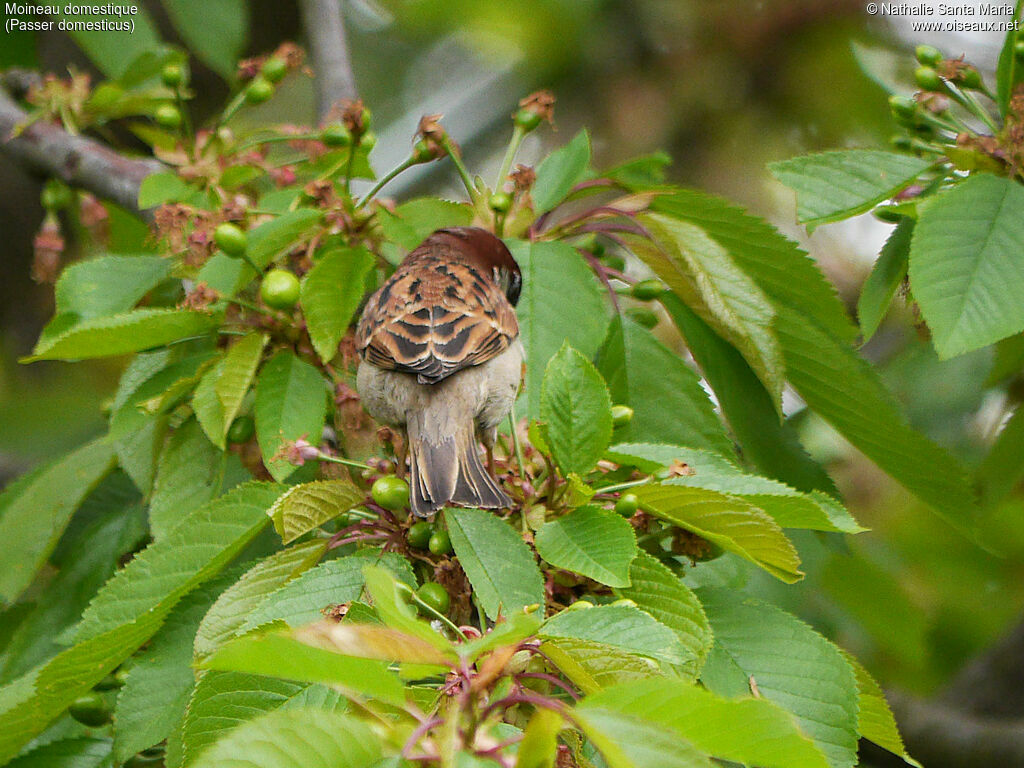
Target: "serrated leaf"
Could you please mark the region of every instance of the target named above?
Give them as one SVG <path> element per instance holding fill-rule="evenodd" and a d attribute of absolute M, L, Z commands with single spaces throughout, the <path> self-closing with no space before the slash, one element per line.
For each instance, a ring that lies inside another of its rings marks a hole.
<path fill-rule="evenodd" d="M 541 644 L 540 649 L 561 673 L 585 694 L 589 695 L 606 687 L 629 681 L 664 675 L 658 662 L 601 642 L 571 638 L 549 638 Z"/>
<path fill-rule="evenodd" d="M 6 764 L 6 768 L 110 768 L 112 764 L 110 739 L 100 738 L 79 737 L 56 741 L 37 747 Z"/>
<path fill-rule="evenodd" d="M 759 566 L 786 583 L 798 581 L 804 575 L 799 569 L 800 560 L 796 550 L 777 523 L 761 509 L 738 497 L 701 488 L 667 485 L 647 485 L 634 489 L 644 510 L 675 525 L 682 527 Z"/>
<path fill-rule="evenodd" d="M 286 442 L 304 438 L 314 445 L 319 445 L 327 409 L 325 381 L 319 371 L 290 352 L 280 351 L 264 365 L 257 382 L 254 408 L 257 436 L 265 465 L 276 481 L 283 481 L 298 468 L 283 458 L 274 459 Z"/>
<path fill-rule="evenodd" d="M 570 638 L 602 643 L 630 653 L 637 654 L 675 665 L 684 665 L 691 656 L 675 632 L 659 622 L 646 612 L 627 605 L 600 605 L 588 609 L 566 610 L 551 617 L 542 626 L 539 633 L 542 638 Z"/>
<path fill-rule="evenodd" d="M 573 186 L 583 179 L 590 161 L 590 139 L 587 130 L 582 130 L 568 143 L 554 151 L 538 165 L 536 180 L 531 190 L 531 194 L 535 211 L 542 213 L 553 208 L 566 197 Z"/>
<path fill-rule="evenodd" d="M 739 267 L 756 282 L 773 303 L 795 307 L 840 339 L 852 342 L 857 334 L 835 289 L 809 256 L 767 222 L 749 214 L 729 201 L 694 190 L 678 190 L 670 195 L 659 195 L 651 203 L 652 210 L 695 224 L 726 249 Z"/>
<path fill-rule="evenodd" d="M 464 204 L 431 197 L 423 197 L 409 200 L 397 206 L 394 213 L 384 210 L 378 213 L 381 227 L 387 238 L 407 250 L 411 250 L 418 246 L 425 238 L 438 229 L 455 226 L 467 226 L 472 223 L 473 215 L 472 209 Z"/>
<path fill-rule="evenodd" d="M 521 537 L 506 521 L 482 510 L 447 508 L 443 514 L 454 550 L 474 589 L 475 594 L 487 616 L 496 621 L 500 615 L 508 615 L 530 605 L 544 603 L 543 578 L 531 552 Z"/>
<path fill-rule="evenodd" d="M 350 697 L 369 697 L 400 706 L 404 700 L 402 683 L 384 662 L 347 656 L 305 644 L 291 636 L 288 629 L 288 634 L 277 632 L 250 634 L 232 639 L 198 664 L 201 669 L 239 672 L 276 677 L 299 682 L 332 684 L 343 688 Z"/>
<path fill-rule="evenodd" d="M 316 709 L 279 709 L 242 724 L 201 755 L 193 765 L 197 768 L 308 768 L 315 765 L 337 768 L 369 768 L 381 759 L 381 746 L 377 737 L 366 724 L 347 715 Z"/>
<path fill-rule="evenodd" d="M 95 637 L 119 625 L 139 619 L 164 607 L 170 607 L 195 587 L 214 576 L 269 523 L 265 512 L 284 489 L 277 484 L 252 482 L 243 485 L 194 511 L 164 538 L 137 555 L 105 585 L 83 614 L 76 636 L 78 642 Z"/>
<path fill-rule="evenodd" d="M 864 738 L 900 757 L 908 764 L 917 768 L 923 767 L 907 753 L 895 719 L 881 688 L 866 669 L 850 654 L 844 651 L 843 656 L 855 672 L 858 694 L 858 732 Z"/>
<path fill-rule="evenodd" d="M 741 447 L 744 457 L 763 473 L 781 480 L 802 491 L 820 490 L 832 496 L 839 495 L 825 470 L 808 455 L 792 426 L 779 418 L 770 395 L 739 352 L 722 339 L 679 299 L 671 294 L 663 294 L 661 301 L 685 339 L 688 348 L 714 392 L 719 405 Z"/>
<path fill-rule="evenodd" d="M 364 295 L 366 277 L 374 265 L 373 255 L 364 248 L 340 248 L 330 250 L 320 257 L 302 281 L 300 301 L 313 347 L 323 362 L 327 363 L 337 354 L 339 345 Z"/>
<path fill-rule="evenodd" d="M 322 689 L 321 686 L 235 672 L 210 671 L 201 675 L 189 700 L 188 709 L 182 728 L 183 765 L 190 765 L 211 745 L 239 726 L 254 719 L 264 713 L 294 705 L 303 700 L 303 693 L 313 688 Z M 338 694 L 331 692 L 333 696 L 345 702 Z M 342 703 L 342 712 L 347 705 Z"/>
<path fill-rule="evenodd" d="M 185 200 L 193 194 L 194 190 L 176 172 L 168 171 L 147 175 L 140 184 L 137 200 L 139 210 L 145 210 L 162 204 Z"/>
<path fill-rule="evenodd" d="M 612 587 L 628 587 L 630 583 L 630 564 L 637 555 L 636 537 L 632 525 L 618 514 L 595 506 L 583 506 L 562 517 L 546 523 L 536 534 L 535 541 L 538 554 L 550 564 L 585 576 Z"/>
<path fill-rule="evenodd" d="M 932 160 L 894 152 L 871 150 L 846 150 L 813 154 L 770 164 L 769 169 L 776 178 L 797 193 L 797 219 L 810 227 L 839 220 L 865 212 L 879 202 L 891 197 L 914 180 L 932 164 Z"/>
<path fill-rule="evenodd" d="M 548 709 L 536 708 L 526 727 L 517 752 L 516 768 L 553 768 L 556 756 L 558 734 L 563 726 L 564 720 L 560 713 Z"/>
<path fill-rule="evenodd" d="M 837 648 L 801 621 L 778 608 L 729 590 L 703 588 L 697 591 L 714 632 L 716 647 L 748 680 L 752 677 L 761 696 L 795 715 L 802 731 L 811 737 L 833 768 L 850 768 L 857 763 L 857 693 L 854 672 Z M 730 694 L 709 684 L 712 691 Z"/>
<path fill-rule="evenodd" d="M 906 488 L 933 507 L 948 521 L 962 530 L 969 530 L 976 503 L 963 467 L 943 449 L 910 427 L 904 414 L 871 367 L 851 349 L 824 332 L 796 310 L 785 308 L 778 313 L 777 331 L 786 351 L 787 369 L 790 382 L 813 410 L 822 416 L 852 443 Z"/>
<path fill-rule="evenodd" d="M 71 360 L 120 355 L 160 346 L 189 337 L 206 335 L 218 325 L 217 317 L 199 312 L 171 309 L 139 309 L 127 313 L 84 320 L 58 335 L 41 339 L 29 357 L 23 358 L 23 362 L 34 362 L 40 360 Z"/>
<path fill-rule="evenodd" d="M 574 709 L 573 719 L 587 737 L 600 751 L 609 768 L 713 768 L 713 764 L 703 753 L 671 731 L 647 722 L 638 715 L 621 713 L 598 707 L 583 707 Z"/>
<path fill-rule="evenodd" d="M 1024 330 L 1024 273 L 1019 266 L 1020 254 L 1024 248 L 1024 189 L 1011 180 L 984 173 L 974 174 L 922 205 L 910 248 L 909 273 L 913 294 L 931 331 L 934 345 L 942 360 L 987 345 Z"/>
<path fill-rule="evenodd" d="M 627 318 L 620 317 L 613 319 L 608 335 L 596 357 L 596 365 L 608 385 L 613 402 L 628 405 L 634 409 L 633 418 L 628 424 L 616 430 L 616 438 L 629 441 L 666 442 L 704 448 L 726 455 L 733 454 L 732 446 L 697 376 L 680 357 L 666 348 L 648 331 Z"/>
<path fill-rule="evenodd" d="M 360 600 L 365 584 L 363 569 L 367 564 L 378 564 L 388 569 L 398 578 L 414 589 L 418 585 L 407 561 L 395 553 L 384 553 L 373 550 L 360 550 L 355 554 L 321 563 L 273 592 L 247 617 L 241 630 L 245 631 L 280 620 L 293 628 L 322 618 L 324 609 L 330 606 Z"/>
<path fill-rule="evenodd" d="M 641 217 L 644 225 L 657 240 L 657 244 L 641 238 L 630 238 L 634 252 L 666 282 L 670 289 L 741 353 L 772 396 L 773 401 L 781 410 L 781 392 L 785 378 L 782 353 L 772 327 L 774 312 L 767 298 L 755 282 L 736 265 L 727 251 L 696 225 L 661 214 L 651 214 Z"/>
<path fill-rule="evenodd" d="M 828 761 L 808 737 L 801 733 L 792 715 L 769 700 L 752 698 L 726 699 L 699 687 L 665 679 L 646 679 L 609 688 L 586 698 L 579 708 L 584 711 L 594 706 L 626 714 L 642 712 L 645 720 L 672 730 L 700 750 L 720 759 L 767 768 L 828 768 Z"/>
<path fill-rule="evenodd" d="M 820 492 L 802 493 L 781 482 L 745 472 L 733 464 L 710 452 L 676 446 L 633 443 L 614 446 L 605 454 L 610 460 L 638 467 L 644 472 L 659 473 L 679 462 L 688 466 L 692 474 L 670 477 L 665 484 L 703 488 L 740 497 L 766 512 L 782 527 L 851 533 L 858 533 L 864 530 L 840 503 Z"/>
<path fill-rule="evenodd" d="M 230 638 L 242 631 L 252 612 L 272 593 L 316 564 L 326 551 L 327 541 L 311 541 L 295 545 L 263 559 L 247 571 L 239 580 L 224 591 L 202 618 L 194 635 L 194 651 L 196 656 L 202 657 L 208 655 Z"/>
<path fill-rule="evenodd" d="M 386 626 L 348 621 L 342 622 L 326 620 L 295 629 L 292 637 L 308 645 L 348 656 L 399 663 L 452 666 L 453 658 L 451 654 L 442 653 L 432 641 Z"/>
<path fill-rule="evenodd" d="M 591 362 L 566 342 L 559 351 L 547 364 L 541 388 L 540 415 L 548 427 L 547 438 L 554 459 L 564 474 L 575 473 L 582 476 L 592 469 L 608 446 L 612 432 L 611 399 L 604 381 Z"/>
<path fill-rule="evenodd" d="M 362 569 L 367 589 L 372 598 L 374 608 L 383 623 L 427 643 L 448 657 L 455 657 L 453 644 L 427 624 L 416 617 L 416 612 L 408 602 L 404 593 L 398 589 L 399 583 L 389 571 L 377 565 L 367 565 Z"/>
<path fill-rule="evenodd" d="M 511 241 L 509 247 L 522 272 L 523 286 L 517 309 L 521 340 L 524 348 L 526 368 L 524 397 L 526 408 L 516 414 L 533 420 L 539 417 L 542 377 L 549 361 L 565 342 L 589 357 L 595 353 L 605 336 L 608 325 L 608 310 L 598 281 L 579 253 L 567 243 Z M 565 296 L 572 296 L 572 301 L 566 301 Z"/>
<path fill-rule="evenodd" d="M 620 597 L 633 600 L 639 608 L 675 632 L 687 654 L 686 662 L 679 665 L 681 672 L 695 678 L 711 646 L 713 640 L 709 624 L 700 603 L 690 589 L 664 565 L 651 555 L 641 551 L 629 566 L 630 585 L 616 589 L 615 594 Z"/>
<path fill-rule="evenodd" d="M 198 382 L 194 390 L 191 404 L 197 420 L 212 444 L 222 448 L 226 446 L 226 440 L 225 436 L 230 424 L 226 422 L 224 408 L 216 393 L 216 384 L 224 369 L 224 362 L 221 358 L 207 368 Z"/>
<path fill-rule="evenodd" d="M 56 312 L 75 315 L 79 319 L 89 319 L 128 311 L 150 290 L 170 273 L 172 261 L 159 256 L 140 255 L 136 256 L 110 255 L 75 263 L 69 266 L 62 271 L 55 287 Z"/>
<path fill-rule="evenodd" d="M 247 255 L 257 266 L 266 267 L 281 253 L 309 234 L 322 219 L 322 212 L 316 209 L 299 208 L 294 210 L 287 211 L 276 217 L 255 227 L 248 232 Z"/>
<path fill-rule="evenodd" d="M 469 661 L 474 661 L 488 651 L 504 646 L 515 645 L 530 636 L 535 634 L 542 621 L 538 610 L 528 614 L 524 613 L 515 614 L 502 621 L 497 623 L 481 637 L 461 643 L 455 648 L 460 656 Z"/>
<path fill-rule="evenodd" d="M 292 487 L 277 500 L 268 512 L 283 543 L 287 544 L 365 501 L 366 494 L 349 481 L 342 479 L 334 479 L 314 482 Z"/>
<path fill-rule="evenodd" d="M 223 428 L 218 441 L 213 442 L 220 447 L 224 447 L 227 432 L 233 420 L 237 416 L 242 403 L 251 385 L 268 339 L 267 335 L 253 333 L 243 337 L 229 348 L 213 382 L 213 389 L 221 407 L 220 415 Z"/>
<path fill-rule="evenodd" d="M 227 80 L 233 80 L 238 60 L 243 55 L 248 35 L 250 19 L 249 14 L 250 5 L 244 0 L 216 0 L 204 3 L 201 7 L 187 0 L 163 0 L 162 5 L 175 28 L 194 55 L 201 61 Z"/>
<path fill-rule="evenodd" d="M 10 544 L 0 575 L 0 600 L 12 603 L 32 581 L 36 573 L 52 551 L 76 508 L 114 466 L 114 452 L 108 440 L 97 440 L 82 447 L 15 482 L 0 495 L 0 536 Z"/>
<path fill-rule="evenodd" d="M 874 267 L 862 287 L 857 307 L 857 313 L 864 341 L 867 342 L 877 330 L 901 284 L 907 275 L 909 251 L 915 223 L 911 218 L 904 218 L 895 228 L 883 246 Z"/>

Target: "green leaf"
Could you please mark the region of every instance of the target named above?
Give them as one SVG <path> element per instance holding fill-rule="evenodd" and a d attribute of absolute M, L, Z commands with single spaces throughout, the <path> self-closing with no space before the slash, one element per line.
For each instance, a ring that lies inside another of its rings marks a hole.
<path fill-rule="evenodd" d="M 231 731 L 265 713 L 275 710 L 315 705 L 315 695 L 324 703 L 320 708 L 344 711 L 348 704 L 340 694 L 321 686 L 235 672 L 208 671 L 202 674 L 196 684 L 188 705 L 188 710 L 182 727 L 183 765 L 189 765 L 214 743 Z"/>
<path fill-rule="evenodd" d="M 164 607 L 170 607 L 194 588 L 215 575 L 263 529 L 268 521 L 266 511 L 284 488 L 278 485 L 267 483 L 247 483 L 194 511 L 165 537 L 137 555 L 105 585 L 84 613 L 75 638 L 79 642 L 96 637 L 126 622 L 135 621 Z"/>
<path fill-rule="evenodd" d="M 554 459 L 564 474 L 575 473 L 582 476 L 593 468 L 607 447 L 612 433 L 611 398 L 601 376 L 590 361 L 566 342 L 559 351 L 548 363 L 543 379 L 541 393 L 541 418 L 548 424 L 547 439 Z"/>
<path fill-rule="evenodd" d="M 169 171 L 165 172 L 153 173 L 143 179 L 140 186 L 137 201 L 140 210 L 145 210 L 165 203 L 178 202 L 186 199 L 194 193 L 194 189 L 181 177 L 176 172 Z"/>
<path fill-rule="evenodd" d="M 103 738 L 78 737 L 80 738 L 63 739 L 35 748 L 7 764 L 5 768 L 108 768 L 112 765 L 111 754 L 111 740 Z"/>
<path fill-rule="evenodd" d="M 254 408 L 257 435 L 264 463 L 276 481 L 283 481 L 298 468 L 286 459 L 274 459 L 285 443 L 304 438 L 314 445 L 319 445 L 327 409 L 325 381 L 319 371 L 290 352 L 281 350 L 265 364 L 257 382 Z"/>
<path fill-rule="evenodd" d="M 613 512 L 589 505 L 574 510 L 569 515 L 547 522 L 536 534 L 536 548 L 541 557 L 553 566 L 575 572 L 612 587 L 628 587 L 630 583 L 630 564 L 638 553 L 635 532 L 627 520 Z"/>
<path fill-rule="evenodd" d="M 597 356 L 596 365 L 608 385 L 613 402 L 628 405 L 634 409 L 634 416 L 628 424 L 615 431 L 617 440 L 665 442 L 709 449 L 727 456 L 733 453 L 732 446 L 696 374 L 681 358 L 662 345 L 650 332 L 629 319 L 620 316 L 613 320 L 607 337 Z"/>
<path fill-rule="evenodd" d="M 691 590 L 663 564 L 647 552 L 640 552 L 629 568 L 630 586 L 616 588 L 615 593 L 618 597 L 633 600 L 639 608 L 675 632 L 687 655 L 685 662 L 679 666 L 686 675 L 695 678 L 712 644 L 712 635 L 707 619 L 699 602 Z"/>
<path fill-rule="evenodd" d="M 277 500 L 268 512 L 283 543 L 287 544 L 365 501 L 366 494 L 349 481 L 341 479 L 314 482 L 292 487 Z"/>
<path fill-rule="evenodd" d="M 797 193 L 797 219 L 811 228 L 817 225 L 840 220 L 865 212 L 878 203 L 891 197 L 911 182 L 931 165 L 931 160 L 893 152 L 873 150 L 846 150 L 819 153 L 770 164 L 769 169 L 776 178 Z"/>
<path fill-rule="evenodd" d="M 738 496 L 765 511 L 782 527 L 851 533 L 858 533 L 866 530 L 859 525 L 840 503 L 820 492 L 802 493 L 781 482 L 747 473 L 719 456 L 708 452 L 674 446 L 647 444 L 622 444 L 611 448 L 605 457 L 620 464 L 629 464 L 651 473 L 662 472 L 676 462 L 687 464 L 693 473 L 665 480 L 666 484 L 702 488 Z"/>
<path fill-rule="evenodd" d="M 1015 52 L 1015 44 L 1018 39 L 1018 32 L 1012 24 L 1006 32 L 1002 48 L 999 55 L 996 73 L 997 80 L 996 95 L 1000 115 L 1005 117 L 1009 108 L 1010 101 L 1014 88 L 1024 76 L 1024 71 L 1021 67 Z M 1014 9 L 1013 20 L 1019 19 L 1023 2 L 1018 0 Z"/>
<path fill-rule="evenodd" d="M 122 314 L 85 320 L 57 335 L 40 339 L 31 355 L 21 362 L 34 362 L 40 360 L 71 360 L 120 355 L 160 346 L 189 337 L 205 335 L 218 325 L 217 317 L 199 312 L 171 309 L 139 309 Z"/>
<path fill-rule="evenodd" d="M 865 343 L 872 337 L 878 328 L 900 286 L 907 275 L 908 259 L 915 222 L 909 218 L 904 218 L 895 228 L 885 243 L 873 268 L 862 288 L 857 307 L 857 313 Z"/>
<path fill-rule="evenodd" d="M 322 212 L 316 209 L 298 208 L 284 213 L 248 231 L 247 255 L 257 266 L 266 267 L 280 254 L 306 237 L 321 222 Z"/>
<path fill-rule="evenodd" d="M 651 209 L 696 225 L 727 250 L 740 269 L 753 279 L 775 304 L 783 304 L 796 308 L 840 339 L 852 342 L 858 331 L 850 321 L 834 287 L 825 277 L 812 259 L 766 221 L 750 215 L 729 201 L 692 190 L 679 190 L 670 195 L 658 195 L 652 203 Z"/>
<path fill-rule="evenodd" d="M 228 81 L 234 80 L 238 60 L 243 55 L 248 37 L 249 19 L 249 4 L 244 0 L 211 0 L 199 6 L 189 0 L 163 0 L 162 4 L 174 26 L 192 53 L 201 61 Z"/>
<path fill-rule="evenodd" d="M 295 630 L 293 637 L 312 647 L 325 649 L 342 655 L 397 663 L 451 667 L 455 658 L 446 642 L 443 651 L 432 637 L 428 639 L 377 623 L 350 621 L 322 620 Z M 427 626 L 417 623 L 417 630 Z"/>
<path fill-rule="evenodd" d="M 697 591 L 714 631 L 716 647 L 747 679 L 753 679 L 762 697 L 779 705 L 796 716 L 802 731 L 808 735 L 827 758 L 832 768 L 849 768 L 857 763 L 857 688 L 853 670 L 836 647 L 798 619 L 773 606 L 729 590 L 704 588 Z M 705 675 L 705 681 L 713 692 L 728 693 L 716 689 Z"/>
<path fill-rule="evenodd" d="M 659 151 L 634 158 L 612 168 L 601 172 L 601 176 L 612 180 L 634 190 L 643 190 L 663 184 L 665 179 L 665 169 L 672 164 L 672 157 L 665 151 Z"/>
<path fill-rule="evenodd" d="M 191 665 L 193 640 L 201 619 L 216 597 L 234 578 L 233 574 L 215 580 L 185 597 L 169 614 L 164 624 L 144 650 L 136 656 L 128 670 L 127 678 L 118 695 L 114 716 L 114 751 L 119 762 L 124 762 L 137 753 L 165 740 L 180 720 L 195 682 Z"/>
<path fill-rule="evenodd" d="M 530 550 L 521 537 L 508 523 L 491 513 L 476 509 L 446 508 L 444 517 L 454 550 L 487 616 L 496 621 L 500 615 L 509 615 L 526 606 L 545 603 L 543 578 Z"/>
<path fill-rule="evenodd" d="M 335 768 L 370 768 L 382 758 L 380 741 L 366 724 L 347 715 L 318 709 L 296 709 L 277 709 L 239 726 L 205 752 L 192 765 L 196 768 L 309 768 L 314 765 Z"/>
<path fill-rule="evenodd" d="M 702 753 L 675 733 L 661 727 L 648 723 L 641 715 L 621 713 L 598 707 L 580 706 L 573 711 L 572 718 L 591 742 L 599 749 L 609 768 L 713 768 L 713 763 Z"/>
<path fill-rule="evenodd" d="M 199 663 L 200 669 L 242 672 L 310 683 L 323 683 L 341 687 L 349 697 L 370 697 L 398 706 L 404 702 L 403 685 L 396 675 L 389 671 L 385 662 L 346 656 L 321 648 L 308 645 L 287 634 L 272 632 L 267 634 L 249 634 L 229 641 Z"/>
<path fill-rule="evenodd" d="M 78 319 L 88 319 L 129 311 L 149 291 L 170 273 L 172 262 L 168 259 L 158 256 L 111 256 L 100 257 L 72 264 L 62 271 L 55 287 L 56 312 L 76 315 Z"/>
<path fill-rule="evenodd" d="M 139 56 L 149 50 L 159 48 L 161 40 L 158 31 L 144 8 L 138 6 L 130 17 L 120 14 L 105 13 L 89 14 L 88 21 L 95 25 L 90 29 L 75 30 L 71 25 L 83 22 L 83 17 L 78 13 L 67 13 L 58 11 L 68 6 L 55 3 L 48 6 L 58 12 L 51 14 L 55 19 L 65 20 L 70 23 L 67 33 L 89 58 L 110 79 L 119 78 Z M 107 29 L 98 28 L 100 23 L 106 23 Z"/>
<path fill-rule="evenodd" d="M 858 693 L 858 732 L 864 738 L 902 758 L 907 763 L 918 768 L 923 767 L 907 753 L 895 719 L 881 688 L 866 669 L 849 653 L 843 652 L 844 657 L 855 673 Z"/>
<path fill-rule="evenodd" d="M 809 406 L 828 421 L 853 444 L 910 491 L 932 506 L 950 522 L 962 530 L 969 529 L 976 504 L 963 467 L 944 450 L 910 427 L 902 411 L 880 381 L 876 372 L 850 348 L 823 332 L 798 311 L 784 307 L 778 314 L 777 331 L 785 349 L 789 380 Z"/>
<path fill-rule="evenodd" d="M 727 251 L 696 225 L 661 214 L 649 214 L 641 218 L 644 225 L 658 240 L 657 244 L 641 238 L 630 238 L 634 252 L 692 309 L 721 336 L 741 353 L 772 396 L 773 401 L 781 411 L 781 393 L 785 378 L 782 354 L 772 328 L 774 312 L 767 298 L 755 282 L 738 268 Z"/>
<path fill-rule="evenodd" d="M 9 603 L 14 601 L 30 583 L 55 546 L 75 510 L 114 465 L 113 449 L 108 440 L 96 440 L 16 481 L 0 495 L 0 537 L 11 544 L 4 559 L 4 566 L 0 571 L 0 600 Z"/>
<path fill-rule="evenodd" d="M 579 708 L 584 711 L 594 706 L 627 714 L 642 712 L 646 721 L 671 729 L 698 749 L 724 760 L 767 768 L 829 768 L 826 758 L 798 728 L 792 715 L 769 700 L 752 698 L 726 699 L 702 688 L 666 679 L 647 679 L 616 686 L 587 697 Z"/>
<path fill-rule="evenodd" d="M 991 508 L 1007 497 L 1013 490 L 1024 475 L 1024 407 L 1018 406 L 1012 415 L 1003 425 L 998 435 L 978 467 L 976 475 L 982 501 L 986 507 Z"/>
<path fill-rule="evenodd" d="M 262 604 L 270 594 L 316 565 L 326 550 L 327 544 L 323 539 L 298 544 L 280 551 L 262 560 L 247 571 L 239 580 L 224 591 L 206 613 L 194 634 L 194 650 L 196 655 L 202 657 L 210 654 L 230 638 L 241 632 L 252 612 Z"/>
<path fill-rule="evenodd" d="M 1024 248 L 1024 189 L 1009 179 L 982 173 L 972 175 L 943 194 L 934 197 L 921 207 L 910 250 L 909 269 L 912 292 L 932 333 L 933 343 L 942 360 L 987 345 L 1024 330 L 1024 314 L 1019 310 L 1024 302 L 1024 274 L 1019 267 L 1020 254 Z"/>
<path fill-rule="evenodd" d="M 329 251 L 321 256 L 302 281 L 300 301 L 314 349 L 325 364 L 338 353 L 338 346 L 348 327 L 364 295 L 366 277 L 374 265 L 373 255 L 364 248 L 337 248 Z"/>
<path fill-rule="evenodd" d="M 634 680 L 643 679 L 664 674 L 658 662 L 608 644 L 575 638 L 548 638 L 541 644 L 540 649 L 561 673 L 584 693 L 588 695 L 607 687 Z"/>
<path fill-rule="evenodd" d="M 521 339 L 525 352 L 526 373 L 525 382 L 525 412 L 516 415 L 537 419 L 540 412 L 541 382 L 548 362 L 566 342 L 589 358 L 595 353 L 605 336 L 608 325 L 608 310 L 598 281 L 579 253 L 567 243 L 511 241 L 509 246 L 522 272 L 523 288 L 517 310 Z"/>
<path fill-rule="evenodd" d="M 197 420 L 212 444 L 223 449 L 226 445 L 226 433 L 231 423 L 226 423 L 224 408 L 216 392 L 216 385 L 224 371 L 224 362 L 222 358 L 208 367 L 196 385 L 194 390 L 191 404 Z"/>
<path fill-rule="evenodd" d="M 385 553 L 368 549 L 345 557 L 321 563 L 273 592 L 247 616 L 242 632 L 280 620 L 293 628 L 322 618 L 324 607 L 360 600 L 365 584 L 363 569 L 367 564 L 379 564 L 391 571 L 395 576 L 413 589 L 418 585 L 407 561 L 395 553 Z"/>
<path fill-rule="evenodd" d="M 213 389 L 221 408 L 223 427 L 218 440 L 212 441 L 219 447 L 224 448 L 227 432 L 233 420 L 238 414 L 243 401 L 251 385 L 268 339 L 265 334 L 247 334 L 230 347 L 213 382 Z"/>
<path fill-rule="evenodd" d="M 571 638 L 600 643 L 675 665 L 685 664 L 692 657 L 675 632 L 659 622 L 646 612 L 627 605 L 602 605 L 586 609 L 566 610 L 551 617 L 541 627 L 540 634 L 541 638 Z"/>
<path fill-rule="evenodd" d="M 666 521 L 690 531 L 759 566 L 786 583 L 796 582 L 804 575 L 799 569 L 800 560 L 796 550 L 777 523 L 761 509 L 738 497 L 710 490 L 672 485 L 646 485 L 635 489 L 643 509 Z"/>
<path fill-rule="evenodd" d="M 740 443 L 744 457 L 763 473 L 781 480 L 802 491 L 820 490 L 832 496 L 839 496 L 829 476 L 805 451 L 794 429 L 786 422 L 780 420 L 771 397 L 739 352 L 721 338 L 673 294 L 664 294 L 660 300 L 686 340 L 688 349 L 715 393 L 717 401 L 730 425 L 732 433 Z"/>
<path fill-rule="evenodd" d="M 523 738 L 519 745 L 517 756 L 516 768 L 553 768 L 556 756 L 558 734 L 564 723 L 563 717 L 558 713 L 548 709 L 536 708 L 525 729 Z"/>
<path fill-rule="evenodd" d="M 531 191 L 535 211 L 542 213 L 553 208 L 566 197 L 572 188 L 584 178 L 589 164 L 591 151 L 589 134 L 584 129 L 568 143 L 553 152 L 541 162 L 537 168 L 537 177 Z"/>
<path fill-rule="evenodd" d="M 431 197 L 421 197 L 407 201 L 396 207 L 394 214 L 386 210 L 378 211 L 379 222 L 386 238 L 407 250 L 412 250 L 437 229 L 455 226 L 467 226 L 472 223 L 473 215 L 472 209 L 464 204 Z"/>
<path fill-rule="evenodd" d="M 406 594 L 398 589 L 399 583 L 389 571 L 377 565 L 367 565 L 362 569 L 367 589 L 372 597 L 375 610 L 383 623 L 417 639 L 424 641 L 447 656 L 454 656 L 454 649 L 450 642 L 426 623 L 417 619 L 416 613 L 407 600 Z"/>

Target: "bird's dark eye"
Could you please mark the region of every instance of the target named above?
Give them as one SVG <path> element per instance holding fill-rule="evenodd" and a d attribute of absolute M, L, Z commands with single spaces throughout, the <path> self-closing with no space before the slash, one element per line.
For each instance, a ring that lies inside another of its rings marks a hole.
<path fill-rule="evenodd" d="M 509 275 L 511 276 L 506 289 L 506 296 L 513 307 L 517 305 L 520 295 L 522 282 L 521 275 L 515 271 Z"/>

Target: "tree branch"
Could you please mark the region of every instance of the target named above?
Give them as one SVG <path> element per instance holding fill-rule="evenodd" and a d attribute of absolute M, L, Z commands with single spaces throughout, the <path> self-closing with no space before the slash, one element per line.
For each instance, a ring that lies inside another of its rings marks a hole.
<path fill-rule="evenodd" d="M 27 119 L 28 115 L 7 93 L 0 89 L 0 150 L 19 164 L 46 175 L 58 177 L 70 185 L 90 192 L 103 199 L 109 200 L 148 219 L 146 212 L 139 210 L 137 203 L 139 189 L 144 178 L 165 168 L 161 163 L 153 159 L 125 157 L 98 142 L 86 137 L 71 135 L 58 126 L 46 121 L 38 121 L 24 130 L 19 136 L 11 138 L 13 131 Z"/>
<path fill-rule="evenodd" d="M 354 100 L 358 94 L 349 56 L 340 0 L 299 0 L 312 65 L 315 72 L 315 83 L 318 119 L 322 120 L 335 102 L 342 100 Z"/>

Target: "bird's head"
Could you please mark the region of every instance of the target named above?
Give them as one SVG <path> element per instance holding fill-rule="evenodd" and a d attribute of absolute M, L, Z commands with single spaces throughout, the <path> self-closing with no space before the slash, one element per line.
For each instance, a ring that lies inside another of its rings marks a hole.
<path fill-rule="evenodd" d="M 451 227 L 438 230 L 431 235 L 427 242 L 436 238 L 452 241 L 467 260 L 485 274 L 490 275 L 514 307 L 517 303 L 521 292 L 522 280 L 519 266 L 503 241 L 487 230 L 477 227 Z"/>

